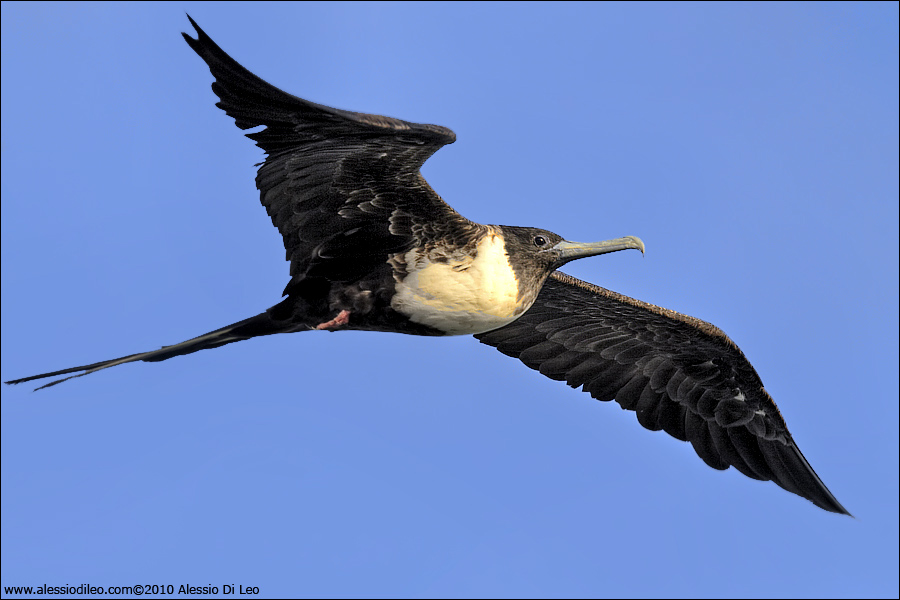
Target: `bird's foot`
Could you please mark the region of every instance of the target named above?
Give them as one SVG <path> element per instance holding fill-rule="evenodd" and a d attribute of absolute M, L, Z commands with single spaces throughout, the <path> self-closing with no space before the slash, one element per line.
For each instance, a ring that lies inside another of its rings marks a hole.
<path fill-rule="evenodd" d="M 336 330 L 338 327 L 349 324 L 350 311 L 346 310 L 342 310 L 334 319 L 320 324 L 316 326 L 316 330 Z"/>

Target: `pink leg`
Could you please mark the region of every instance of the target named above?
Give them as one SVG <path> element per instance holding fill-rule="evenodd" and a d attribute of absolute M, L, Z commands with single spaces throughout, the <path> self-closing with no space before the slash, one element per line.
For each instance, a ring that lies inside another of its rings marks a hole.
<path fill-rule="evenodd" d="M 333 319 L 315 326 L 317 330 L 334 330 L 343 325 L 347 325 L 349 321 L 350 311 L 343 310 Z"/>

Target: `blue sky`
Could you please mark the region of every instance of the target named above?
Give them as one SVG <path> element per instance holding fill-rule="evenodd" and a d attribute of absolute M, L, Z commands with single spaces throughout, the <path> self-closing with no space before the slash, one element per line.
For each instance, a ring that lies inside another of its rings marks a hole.
<path fill-rule="evenodd" d="M 435 339 L 353 332 L 274 336 L 159 363 L 122 366 L 32 395 L 30 386 L 2 387 L 2 585 L 252 585 L 266 596 L 570 597 L 898 596 L 898 4 L 425 4 L 2 4 L 2 376 L 4 380 L 157 348 L 256 314 L 277 302 L 288 275 L 280 238 L 259 203 L 253 180 L 261 153 L 214 104 L 210 73 L 182 39 L 187 11 L 231 56 L 274 85 L 319 103 L 451 127 L 459 141 L 439 151 L 422 169 L 432 186 L 463 215 L 480 222 L 544 227 L 576 241 L 640 235 L 648 250 L 577 261 L 565 271 L 611 289 L 711 321 L 731 335 L 755 366 L 809 461 L 855 519 L 829 514 L 775 486 L 706 467 L 687 444 L 641 429 L 633 415 L 543 377 L 471 338 Z"/>

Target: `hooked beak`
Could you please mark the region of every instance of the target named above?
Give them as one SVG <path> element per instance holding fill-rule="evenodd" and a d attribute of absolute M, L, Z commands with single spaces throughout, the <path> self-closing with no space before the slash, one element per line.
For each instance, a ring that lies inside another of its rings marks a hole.
<path fill-rule="evenodd" d="M 641 240 L 634 236 L 627 236 L 622 238 L 592 243 L 582 243 L 566 241 L 562 241 L 556 244 L 553 249 L 559 251 L 559 266 L 576 259 L 630 249 L 640 250 L 643 254 L 645 250 L 645 246 Z"/>

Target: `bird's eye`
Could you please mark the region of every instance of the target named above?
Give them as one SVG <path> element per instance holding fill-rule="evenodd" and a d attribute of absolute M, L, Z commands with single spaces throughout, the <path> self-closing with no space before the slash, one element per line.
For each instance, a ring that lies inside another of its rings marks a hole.
<path fill-rule="evenodd" d="M 535 245 L 535 246 L 540 247 L 544 246 L 548 243 L 547 242 L 546 238 L 542 236 L 536 236 L 533 241 Z"/>

